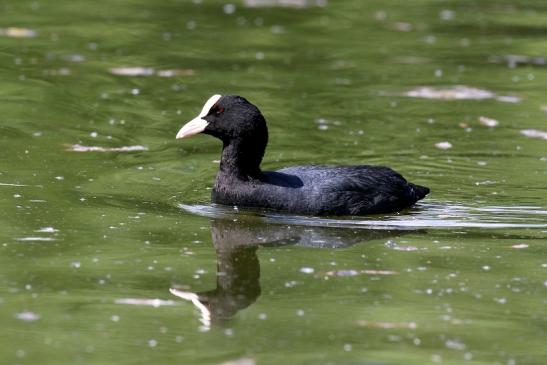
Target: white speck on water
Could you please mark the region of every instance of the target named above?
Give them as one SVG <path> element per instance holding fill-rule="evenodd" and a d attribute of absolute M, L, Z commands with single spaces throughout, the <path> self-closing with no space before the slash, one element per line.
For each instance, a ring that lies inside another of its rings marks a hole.
<path fill-rule="evenodd" d="M 77 261 L 72 261 L 74 262 L 71 262 L 70 266 L 73 268 L 77 269 L 81 267 L 81 262 Z"/>
<path fill-rule="evenodd" d="M 387 17 L 387 13 L 385 11 L 381 10 L 374 13 L 374 18 L 377 20 L 382 21 L 386 19 Z"/>
<path fill-rule="evenodd" d="M 80 152 L 128 152 L 143 151 L 147 151 L 148 149 L 147 147 L 139 145 L 132 146 L 114 147 L 108 148 L 110 147 L 89 146 L 85 146 L 77 144 L 72 145 L 67 145 L 67 151 Z"/>
<path fill-rule="evenodd" d="M 431 357 L 432 362 L 437 363 L 438 363 L 442 362 L 442 358 L 441 356 L 437 354 L 433 354 Z"/>
<path fill-rule="evenodd" d="M 520 133 L 525 136 L 531 138 L 538 138 L 542 139 L 547 140 L 547 132 L 542 131 L 534 129 L 527 129 L 525 130 L 521 130 Z"/>
<path fill-rule="evenodd" d="M 490 118 L 482 116 L 480 116 L 479 119 L 480 124 L 481 124 L 488 127 L 495 127 L 499 125 L 499 123 L 497 120 Z"/>
<path fill-rule="evenodd" d="M 284 27 L 280 25 L 274 25 L 270 27 L 270 32 L 274 34 L 280 34 L 284 32 Z"/>
<path fill-rule="evenodd" d="M 514 96 L 497 96 L 495 99 L 502 102 L 511 103 L 517 103 L 521 101 L 521 98 Z"/>
<path fill-rule="evenodd" d="M 300 272 L 307 274 L 310 274 L 314 273 L 314 268 L 308 267 L 302 267 L 301 269 L 300 267 Z"/>
<path fill-rule="evenodd" d="M 407 32 L 413 31 L 412 30 L 413 28 L 412 24 L 404 22 L 397 22 L 393 24 L 394 29 L 398 31 Z"/>
<path fill-rule="evenodd" d="M 374 269 L 361 270 L 347 269 L 345 270 L 330 271 L 326 273 L 325 272 L 325 276 L 330 277 L 349 277 L 363 274 L 368 275 L 394 275 L 398 273 L 390 270 L 372 270 Z"/>
<path fill-rule="evenodd" d="M 71 62 L 84 62 L 85 60 L 85 56 L 78 54 L 73 54 L 71 55 L 67 55 L 62 58 L 65 60 Z"/>
<path fill-rule="evenodd" d="M 258 316 L 259 319 L 262 320 L 266 320 L 267 318 L 267 314 L 263 313 L 260 313 Z"/>
<path fill-rule="evenodd" d="M 482 265 L 482 269 L 485 271 L 490 271 L 491 269 L 492 268 L 488 265 L 484 265 L 483 267 Z"/>
<path fill-rule="evenodd" d="M 186 27 L 188 30 L 192 30 L 196 29 L 197 25 L 196 21 L 191 20 L 186 23 Z"/>
<path fill-rule="evenodd" d="M 399 251 L 415 251 L 420 250 L 416 247 L 412 246 L 406 246 L 400 245 L 396 242 L 391 240 L 387 240 L 384 245 L 388 248 Z"/>
<path fill-rule="evenodd" d="M 224 334 L 227 336 L 233 336 L 234 334 L 234 330 L 230 328 L 226 328 L 224 331 Z"/>
<path fill-rule="evenodd" d="M 21 184 L 7 183 L 6 183 L 0 183 L 0 186 L 4 186 L 21 187 L 25 187 L 30 185 Z M 1 176 L 1 172 L 0 174 Z"/>
<path fill-rule="evenodd" d="M 20 194 L 14 194 L 13 197 L 16 198 L 20 198 L 23 196 Z"/>
<path fill-rule="evenodd" d="M 352 345 L 350 344 L 344 344 L 343 348 L 344 350 L 344 351 L 348 352 L 352 351 Z"/>
<path fill-rule="evenodd" d="M 62 176 L 56 176 L 55 179 L 59 181 L 65 180 L 64 179 L 64 177 Z"/>
<path fill-rule="evenodd" d="M 96 138 L 98 135 L 98 133 L 94 131 L 90 133 L 90 136 L 94 138 Z"/>
<path fill-rule="evenodd" d="M 403 96 L 429 99 L 452 100 L 475 100 L 494 99 L 503 102 L 516 103 L 520 101 L 520 98 L 513 96 L 502 96 L 488 90 L 475 88 L 462 85 L 458 85 L 450 88 L 437 88 L 426 86 L 421 87 L 402 93 Z M 384 93 L 383 94 L 389 96 L 394 94 Z"/>
<path fill-rule="evenodd" d="M 125 76 L 149 76 L 154 75 L 155 71 L 153 68 L 143 67 L 117 67 L 115 68 L 111 68 L 110 67 L 109 72 L 114 75 Z M 137 90 L 139 89 L 135 89 L 133 90 Z"/>
<path fill-rule="evenodd" d="M 114 322 L 118 322 L 120 320 L 120 316 L 116 315 L 112 315 L 111 318 L 112 321 Z"/>
<path fill-rule="evenodd" d="M 299 316 L 303 316 L 305 315 L 305 311 L 303 309 L 299 309 L 296 311 L 296 315 Z"/>
<path fill-rule="evenodd" d="M 443 141 L 435 144 L 435 146 L 436 148 L 444 150 L 450 149 L 454 146 L 449 142 L 447 141 Z"/>
<path fill-rule="evenodd" d="M 522 249 L 530 247 L 526 244 L 515 244 L 511 246 L 511 248 L 516 249 Z"/>
<path fill-rule="evenodd" d="M 322 7 L 326 7 L 328 0 L 244 0 L 244 6 L 253 8 L 260 7 L 281 7 L 300 8 L 298 9 L 313 7 L 311 6 Z"/>
<path fill-rule="evenodd" d="M 466 345 L 461 342 L 457 340 L 448 340 L 445 342 L 445 346 L 450 349 L 457 350 L 461 350 L 459 351 L 465 350 L 466 346 Z"/>
<path fill-rule="evenodd" d="M 495 185 L 496 183 L 496 181 L 486 180 L 485 181 L 481 181 L 475 182 L 476 187 L 477 186 L 486 185 Z"/>
<path fill-rule="evenodd" d="M 15 239 L 18 241 L 54 241 L 57 239 L 50 237 L 37 237 L 29 236 L 31 237 L 25 237 Z"/>
<path fill-rule="evenodd" d="M 0 36 L 5 36 L 15 38 L 31 38 L 36 36 L 36 31 L 32 30 L 32 29 L 16 27 L 9 27 L 7 28 L 0 28 Z"/>
<path fill-rule="evenodd" d="M 25 357 L 26 353 L 24 350 L 20 349 L 19 348 L 16 352 L 16 356 L 19 358 L 21 358 Z"/>
<path fill-rule="evenodd" d="M 37 230 L 35 230 L 35 232 L 48 233 L 54 233 L 59 231 L 53 227 L 44 227 Z"/>
<path fill-rule="evenodd" d="M 506 304 L 507 302 L 507 298 L 503 297 L 499 297 L 501 298 L 494 298 L 494 302 L 495 301 L 500 304 Z"/>
<path fill-rule="evenodd" d="M 285 287 L 290 288 L 291 288 L 297 285 L 298 284 L 297 282 L 293 280 L 294 281 L 289 281 L 285 283 Z"/>
<path fill-rule="evenodd" d="M 123 298 L 115 300 L 115 304 L 138 305 L 147 306 L 151 306 L 157 308 L 163 306 L 172 306 L 180 304 L 171 300 L 152 299 L 140 298 Z"/>
<path fill-rule="evenodd" d="M 258 60 L 263 60 L 265 58 L 265 54 L 262 52 L 258 52 L 255 54 L 255 58 Z"/>
<path fill-rule="evenodd" d="M 228 3 L 223 6 L 223 9 L 224 13 L 230 15 L 234 13 L 236 9 L 236 6 L 234 4 Z"/>
<path fill-rule="evenodd" d="M 140 90 L 138 88 L 135 88 L 131 89 L 131 94 L 134 95 L 138 95 L 140 94 Z"/>
<path fill-rule="evenodd" d="M 158 343 L 157 340 L 151 339 L 148 342 L 148 346 L 151 347 L 156 347 Z"/>
<path fill-rule="evenodd" d="M 440 19 L 447 21 L 453 20 L 455 16 L 455 12 L 453 10 L 445 9 L 441 11 L 439 15 Z"/>
<path fill-rule="evenodd" d="M 25 312 L 16 313 L 15 318 L 25 321 L 35 321 L 39 319 L 40 319 L 40 315 L 37 314 L 33 312 L 27 311 L 23 311 Z"/>
<path fill-rule="evenodd" d="M 424 42 L 428 44 L 434 44 L 436 41 L 437 40 L 435 36 L 433 35 L 429 35 L 425 37 L 424 38 Z"/>

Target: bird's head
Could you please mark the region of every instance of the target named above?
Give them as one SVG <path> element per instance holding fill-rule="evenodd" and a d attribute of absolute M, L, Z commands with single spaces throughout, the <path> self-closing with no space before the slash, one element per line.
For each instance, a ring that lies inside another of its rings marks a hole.
<path fill-rule="evenodd" d="M 176 136 L 177 139 L 186 138 L 199 133 L 208 134 L 220 139 L 226 144 L 236 141 L 246 144 L 253 143 L 266 145 L 268 133 L 265 120 L 258 108 L 241 96 L 231 95 L 214 95 L 207 100 L 199 115 L 184 125 L 179 131 Z"/>

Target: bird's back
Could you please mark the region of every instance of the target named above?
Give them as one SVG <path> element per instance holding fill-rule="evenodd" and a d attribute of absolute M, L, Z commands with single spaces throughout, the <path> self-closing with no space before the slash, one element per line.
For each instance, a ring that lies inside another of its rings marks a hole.
<path fill-rule="evenodd" d="M 227 185 L 217 184 L 212 200 L 218 203 L 268 208 L 300 214 L 323 215 L 358 215 L 393 212 L 409 207 L 422 198 L 428 193 L 430 189 L 409 183 L 399 174 L 387 167 L 375 166 L 344 166 L 334 167 L 313 165 L 291 167 L 272 172 L 264 172 L 260 180 Z"/>

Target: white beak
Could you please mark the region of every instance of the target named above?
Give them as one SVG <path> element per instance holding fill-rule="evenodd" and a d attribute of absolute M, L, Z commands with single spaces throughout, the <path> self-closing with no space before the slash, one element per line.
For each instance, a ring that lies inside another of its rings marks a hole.
<path fill-rule="evenodd" d="M 180 139 L 188 137 L 204 131 L 209 123 L 203 118 L 208 114 L 211 108 L 222 96 L 217 94 L 208 99 L 199 115 L 184 125 L 178 132 L 175 139 Z"/>
<path fill-rule="evenodd" d="M 201 117 L 197 117 L 192 120 L 184 125 L 178 132 L 176 136 L 176 139 L 180 139 L 188 137 L 196 134 L 201 132 L 207 127 L 208 123 L 206 120 L 199 118 Z"/>

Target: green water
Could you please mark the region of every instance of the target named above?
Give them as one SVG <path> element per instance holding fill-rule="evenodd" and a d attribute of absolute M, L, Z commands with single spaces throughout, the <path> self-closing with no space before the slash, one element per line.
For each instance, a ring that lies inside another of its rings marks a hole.
<path fill-rule="evenodd" d="M 523 130 L 547 131 L 547 31 L 547 8 L 543 1 L 303 1 L 308 6 L 248 6 L 254 2 L 190 1 L 27 1 L 5 0 L 0 5 L 0 257 L 0 364 L 222 364 L 233 361 L 239 364 L 547 364 L 547 140 L 523 135 Z M 173 138 L 182 124 L 196 115 L 208 97 L 216 93 L 241 94 L 260 107 L 269 122 L 270 142 L 263 166 L 266 170 L 300 164 L 389 164 L 413 182 L 431 187 L 432 193 L 416 208 L 400 214 L 354 219 L 316 219 L 209 206 L 209 199 L 220 151 L 219 141 L 205 135 L 178 142 Z M 456 89 L 485 99 L 454 99 Z M 491 128 L 480 123 L 480 116 L 499 121 Z M 75 144 L 103 151 L 72 152 Z M 441 89 L 441 99 L 410 97 L 430 94 Z M 439 142 L 450 142 L 452 149 L 436 148 Z M 137 145 L 133 152 L 114 149 Z"/>

